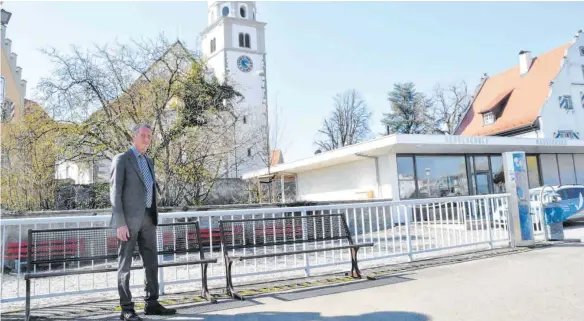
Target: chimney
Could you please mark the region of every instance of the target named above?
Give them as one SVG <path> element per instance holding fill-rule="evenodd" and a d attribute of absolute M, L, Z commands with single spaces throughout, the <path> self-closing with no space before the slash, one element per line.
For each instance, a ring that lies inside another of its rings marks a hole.
<path fill-rule="evenodd" d="M 532 57 L 531 56 L 531 52 L 523 50 L 519 52 L 520 70 L 520 75 L 522 76 L 528 73 L 529 70 L 533 61 Z"/>
<path fill-rule="evenodd" d="M 6 34 L 6 27 L 10 20 L 11 14 L 11 13 L 3 9 L 1 9 L 0 12 L 0 16 L 1 36 L 1 45 L 4 45 L 5 38 Z"/>

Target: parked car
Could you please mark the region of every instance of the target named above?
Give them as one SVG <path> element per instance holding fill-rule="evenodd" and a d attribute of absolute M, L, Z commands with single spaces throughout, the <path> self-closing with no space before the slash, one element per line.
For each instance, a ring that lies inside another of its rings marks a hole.
<path fill-rule="evenodd" d="M 566 220 L 569 222 L 584 221 L 584 185 L 558 185 L 552 186 L 553 192 L 549 187 L 545 189 L 543 196 L 543 203 L 553 207 L 553 203 L 557 203 L 563 200 L 570 200 L 571 202 L 575 202 L 576 208 L 583 209 Z M 542 187 L 529 189 L 530 211 L 533 223 L 537 221 L 540 215 L 539 210 L 541 203 L 540 198 Z M 493 220 L 495 224 L 506 224 L 508 211 L 507 204 L 502 204 L 495 209 L 493 216 Z"/>

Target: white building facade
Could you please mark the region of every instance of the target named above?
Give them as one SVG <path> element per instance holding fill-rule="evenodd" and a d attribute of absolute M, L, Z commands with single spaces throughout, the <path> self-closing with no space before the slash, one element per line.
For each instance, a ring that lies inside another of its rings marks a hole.
<path fill-rule="evenodd" d="M 547 185 L 584 184 L 584 140 L 547 138 L 541 139 L 510 137 L 476 136 L 412 135 L 396 134 L 326 152 L 298 161 L 281 164 L 271 168 L 269 175 L 285 175 L 296 178 L 296 201 L 354 201 L 372 199 L 383 199 L 400 200 L 494 194 L 505 193 L 505 186 L 502 153 L 521 150 L 526 153 L 529 188 Z M 244 174 L 243 179 L 261 178 L 268 175 L 267 168 Z"/>

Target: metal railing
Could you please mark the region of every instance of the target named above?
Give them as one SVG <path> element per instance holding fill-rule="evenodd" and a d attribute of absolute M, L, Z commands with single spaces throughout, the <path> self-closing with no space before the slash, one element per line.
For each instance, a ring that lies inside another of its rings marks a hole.
<path fill-rule="evenodd" d="M 276 218 L 289 216 L 340 213 L 344 214 L 356 242 L 375 242 L 375 247 L 362 249 L 359 257 L 362 267 L 388 264 L 473 248 L 484 249 L 509 245 L 506 211 L 509 194 L 490 195 L 399 201 L 375 202 L 298 207 L 267 208 L 215 211 L 160 213 L 160 221 L 166 223 L 198 219 L 206 246 L 205 257 L 218 258 L 219 263 L 210 265 L 208 274 L 211 287 L 224 287 L 225 275 L 219 233 L 219 220 L 249 218 Z M 26 251 L 19 250 L 26 247 L 26 237 L 28 229 L 65 228 L 99 226 L 108 226 L 110 215 L 97 216 L 8 219 L 0 221 L 2 236 L 2 280 L 0 297 L 2 303 L 15 303 L 23 299 L 25 294 L 23 276 L 26 264 Z M 347 270 L 350 266 L 350 256 L 347 251 L 337 250 L 314 254 L 247 260 L 236 266 L 232 276 L 240 282 L 255 282 L 259 280 L 288 278 Z M 64 295 L 87 295 L 91 293 L 117 290 L 116 273 L 112 272 L 59 277 L 35 280 L 32 284 L 32 298 L 45 298 L 50 299 Z M 192 285 L 199 286 L 195 281 L 200 279 L 200 268 L 184 266 L 180 267 L 159 269 L 160 292 L 173 292 L 183 290 L 193 290 Z M 137 288 L 142 287 L 144 278 L 141 270 L 132 271 L 132 285 Z M 106 266 L 115 266 L 117 262 L 105 262 L 88 263 L 83 268 L 91 269 Z M 52 264 L 46 271 L 65 269 L 65 264 Z M 158 260 L 178 259 L 160 256 Z M 13 270 L 5 271 L 9 267 Z"/>

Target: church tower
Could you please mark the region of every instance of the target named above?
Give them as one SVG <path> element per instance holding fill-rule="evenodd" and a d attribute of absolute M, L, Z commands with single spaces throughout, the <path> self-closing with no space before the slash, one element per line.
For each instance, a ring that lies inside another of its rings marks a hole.
<path fill-rule="evenodd" d="M 239 147 L 230 158 L 225 174 L 229 178 L 240 177 L 244 173 L 248 171 L 266 167 L 268 122 L 267 111 L 266 63 L 265 40 L 265 23 L 256 20 L 256 5 L 254 1 L 208 1 L 208 25 L 200 34 L 202 52 L 208 66 L 219 80 L 227 79 L 234 88 L 243 95 L 244 100 L 235 107 L 239 116 L 234 135 Z"/>

